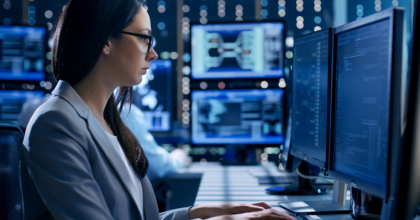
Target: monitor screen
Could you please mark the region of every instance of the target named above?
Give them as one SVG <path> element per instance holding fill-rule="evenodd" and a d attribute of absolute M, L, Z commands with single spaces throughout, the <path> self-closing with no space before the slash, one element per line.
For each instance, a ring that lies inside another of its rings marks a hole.
<path fill-rule="evenodd" d="M 172 108 L 171 97 L 173 96 L 172 91 L 172 82 L 171 78 L 172 70 L 172 62 L 168 60 L 155 60 L 150 63 L 150 68 L 147 73 L 143 77 L 142 82 L 138 85 L 133 87 L 133 104 L 137 106 L 144 113 L 146 122 L 148 126 L 149 131 L 171 131 L 171 112 Z"/>
<path fill-rule="evenodd" d="M 22 106 L 26 100 L 35 99 L 42 99 L 44 96 L 44 92 L 40 91 L 29 91 L 9 90 L 0 90 L 0 121 L 11 121 L 17 124 L 18 117 L 21 110 Z"/>
<path fill-rule="evenodd" d="M 264 90 L 229 90 L 209 91 L 192 91 L 192 140 L 193 144 L 280 144 L 284 142 L 283 129 L 284 118 L 283 109 L 283 99 L 284 93 L 282 89 L 268 89 Z"/>
<path fill-rule="evenodd" d="M 392 44 L 390 26 L 390 18 L 335 35 L 336 36 L 336 72 L 335 107 L 333 119 L 334 133 L 332 147 L 333 156 L 332 167 L 334 171 L 356 179 L 361 179 L 382 190 L 386 190 L 389 142 L 391 95 L 391 69 L 392 59 L 391 52 Z"/>
<path fill-rule="evenodd" d="M 191 30 L 192 37 L 191 41 L 192 63 L 192 77 L 196 79 L 244 78 L 277 78 L 283 76 L 283 58 L 284 24 L 281 22 L 261 22 L 257 23 L 210 24 L 202 25 L 192 25 Z"/>
<path fill-rule="evenodd" d="M 292 93 L 292 118 L 293 118 L 291 143 L 293 151 L 298 151 L 300 155 L 293 155 L 300 157 L 304 156 L 316 159 L 325 165 L 326 160 L 327 144 L 328 118 L 329 60 L 330 40 L 329 35 L 330 31 L 328 29 L 296 39 L 294 43 L 294 52 L 293 73 L 292 80 L 293 84 Z"/>
<path fill-rule="evenodd" d="M 44 66 L 44 60 L 46 53 L 45 49 L 46 47 L 46 29 L 42 27 L 9 26 L 0 26 L 0 80 L 11 80 L 34 81 L 39 81 L 45 79 Z"/>

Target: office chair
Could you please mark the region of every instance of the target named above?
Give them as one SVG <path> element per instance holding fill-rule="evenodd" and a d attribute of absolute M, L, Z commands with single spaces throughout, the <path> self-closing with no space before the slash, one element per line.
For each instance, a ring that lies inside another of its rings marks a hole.
<path fill-rule="evenodd" d="M 16 220 L 20 220 L 24 219 L 24 208 L 22 191 L 21 172 L 21 151 L 23 139 L 23 133 L 19 126 L 11 122 L 4 121 L 0 121 L 0 199 L 0 219 Z"/>

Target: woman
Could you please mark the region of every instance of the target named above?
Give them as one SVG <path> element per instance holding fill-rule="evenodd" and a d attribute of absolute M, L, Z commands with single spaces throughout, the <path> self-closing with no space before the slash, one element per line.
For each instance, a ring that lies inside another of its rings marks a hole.
<path fill-rule="evenodd" d="M 132 86 L 140 83 L 151 62 L 158 57 L 152 46 L 153 41 L 148 13 L 145 9 L 143 0 L 70 0 L 58 23 L 54 37 L 52 65 L 54 77 L 59 81 L 50 99 L 36 111 L 29 122 L 24 140 L 24 154 L 31 180 L 24 188 L 26 219 L 145 219 L 149 220 L 166 219 L 212 218 L 217 219 L 263 219 L 278 218 L 289 219 L 288 215 L 274 211 L 264 203 L 245 205 L 204 205 L 179 209 L 159 214 L 151 185 L 146 176 L 148 162 L 140 145 L 134 136 L 121 120 L 117 105 L 131 99 Z M 113 92 L 118 87 L 120 91 L 115 98 Z"/>

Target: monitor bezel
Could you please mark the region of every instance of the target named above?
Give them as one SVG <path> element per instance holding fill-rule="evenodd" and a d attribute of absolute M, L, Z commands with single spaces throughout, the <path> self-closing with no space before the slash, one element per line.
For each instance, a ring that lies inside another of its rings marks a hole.
<path fill-rule="evenodd" d="M 286 30 L 286 21 L 282 19 L 265 19 L 260 21 L 254 20 L 231 21 L 209 22 L 205 24 L 198 22 L 190 22 L 189 44 L 189 48 L 188 52 L 192 55 L 192 27 L 200 25 L 218 25 L 216 24 L 227 25 L 245 24 L 266 23 L 282 23 L 283 25 L 282 40 L 281 45 L 283 50 L 282 55 L 282 63 L 283 75 L 279 77 L 280 76 L 273 76 L 251 77 L 236 77 L 216 78 L 198 77 L 200 78 L 194 77 L 192 66 L 192 57 L 189 63 L 191 67 L 190 77 L 192 81 L 220 81 L 235 80 L 242 79 L 246 80 L 279 79 L 285 77 L 285 54 L 286 50 L 285 46 Z"/>
<path fill-rule="evenodd" d="M 414 219 L 416 215 L 414 214 L 420 214 L 420 206 L 416 206 L 420 201 L 420 189 L 419 185 L 420 171 L 420 161 L 417 159 L 420 152 L 420 145 L 418 135 L 419 131 L 420 103 L 420 61 L 420 30 L 419 26 L 420 20 L 420 4 L 416 1 L 413 6 L 414 10 L 413 25 L 413 31 L 411 35 L 411 46 L 409 50 L 411 57 L 408 80 L 408 93 L 406 99 L 408 103 L 405 111 L 406 115 L 406 122 L 407 122 L 404 133 L 404 143 L 401 150 L 400 161 L 395 167 L 399 172 L 398 183 L 396 189 L 396 196 L 393 207 L 388 207 L 389 219 Z"/>
<path fill-rule="evenodd" d="M 325 161 L 321 161 L 308 155 L 306 153 L 293 149 L 293 143 L 291 142 L 290 150 L 290 154 L 300 159 L 308 162 L 318 166 L 325 171 L 329 170 L 328 169 L 328 163 L 329 157 L 328 153 L 329 151 L 330 135 L 330 131 L 331 111 L 329 111 L 331 104 L 331 76 L 332 61 L 333 57 L 332 58 L 333 35 L 333 28 L 327 28 L 322 30 L 301 36 L 294 40 L 297 41 L 309 37 L 327 32 L 328 34 L 328 73 L 328 87 L 327 92 L 328 90 L 327 107 L 328 111 L 327 112 L 327 123 L 326 135 L 327 133 L 326 142 L 326 146 Z M 293 67 L 296 67 L 295 63 L 296 59 L 294 59 L 293 63 Z M 294 46 L 294 55 L 296 49 Z M 293 132 L 293 125 L 292 127 L 292 134 Z M 292 77 L 293 79 L 294 73 Z"/>
<path fill-rule="evenodd" d="M 0 26 L 5 27 L 14 27 L 33 28 L 43 28 L 45 31 L 45 35 L 43 40 L 44 42 L 44 46 L 43 65 L 43 70 L 44 78 L 40 80 L 11 79 L 2 79 L 0 78 L 1 81 L 6 82 L 33 82 L 48 81 L 48 74 L 46 70 L 48 63 L 52 61 L 46 58 L 46 54 L 51 51 L 50 47 L 49 47 L 48 43 L 50 36 L 50 30 L 48 30 L 48 26 L 46 25 L 38 24 L 32 25 L 17 23 L 13 23 L 10 25 L 0 25 Z"/>
<path fill-rule="evenodd" d="M 358 177 L 351 177 L 334 170 L 333 165 L 334 137 L 334 128 L 335 106 L 334 104 L 331 105 L 332 109 L 331 114 L 330 144 L 329 155 L 329 173 L 333 179 L 349 184 L 353 187 L 372 194 L 384 199 L 390 198 L 394 195 L 397 173 L 397 171 L 391 167 L 397 161 L 402 139 L 402 120 L 401 103 L 402 87 L 401 83 L 402 77 L 402 56 L 403 28 L 404 10 L 400 8 L 391 8 L 383 11 L 353 22 L 337 27 L 334 34 L 334 59 L 337 53 L 336 48 L 336 41 L 337 35 L 344 33 L 382 21 L 390 19 L 389 28 L 392 46 L 389 50 L 391 58 L 390 71 L 391 80 L 390 101 L 389 137 L 387 170 L 386 183 L 386 188 L 382 189 Z M 335 103 L 336 79 L 336 68 L 333 68 L 333 80 L 332 103 Z M 333 61 L 333 67 L 336 67 L 336 58 Z"/>
<path fill-rule="evenodd" d="M 191 125 L 189 126 L 190 138 L 190 143 L 191 147 L 208 147 L 213 146 L 217 147 L 230 146 L 252 146 L 256 147 L 273 146 L 277 146 L 285 143 L 285 135 L 284 124 L 285 124 L 287 120 L 285 117 L 285 108 L 284 110 L 286 94 L 285 93 L 285 89 L 281 88 L 276 88 L 258 89 L 250 88 L 248 89 L 234 89 L 212 90 L 194 90 L 190 92 L 189 97 L 191 108 L 190 113 L 191 111 Z M 231 143 L 227 142 L 211 143 L 193 142 L 193 136 L 192 132 L 193 128 L 193 121 L 192 123 L 193 118 L 192 109 L 193 101 L 192 97 L 194 92 L 216 92 L 239 91 L 253 91 L 255 90 L 261 91 L 274 90 L 279 90 L 283 92 L 283 94 L 281 102 L 283 109 L 283 115 L 282 113 L 283 121 L 283 127 L 282 125 L 283 133 L 283 142 L 281 143 Z"/>

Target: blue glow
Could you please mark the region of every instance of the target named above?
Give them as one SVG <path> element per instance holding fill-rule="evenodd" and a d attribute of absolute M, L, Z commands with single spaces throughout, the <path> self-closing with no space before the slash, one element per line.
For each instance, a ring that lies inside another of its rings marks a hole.
<path fill-rule="evenodd" d="M 28 24 L 32 26 L 35 25 L 36 21 L 34 18 L 29 18 L 28 20 Z"/>
<path fill-rule="evenodd" d="M 261 0 L 261 6 L 266 7 L 268 5 L 268 1 L 266 0 Z"/>
<path fill-rule="evenodd" d="M 159 1 L 158 4 L 158 6 L 166 6 L 166 2 L 164 1 Z"/>
<path fill-rule="evenodd" d="M 261 12 L 261 16 L 266 17 L 268 15 L 268 11 L 266 9 L 262 9 Z"/>
<path fill-rule="evenodd" d="M 182 59 L 183 57 L 183 61 L 186 62 L 190 62 L 191 60 L 191 55 L 188 53 L 184 53 Z"/>
<path fill-rule="evenodd" d="M 7 26 L 11 24 L 11 19 L 7 18 L 6 17 L 3 21 L 3 24 Z"/>
<path fill-rule="evenodd" d="M 322 20 L 319 16 L 317 16 L 314 18 L 314 22 L 317 24 L 320 24 Z"/>
<path fill-rule="evenodd" d="M 202 5 L 201 7 L 200 5 L 200 11 L 203 10 L 207 11 L 208 9 L 206 5 Z"/>
<path fill-rule="evenodd" d="M 159 30 L 163 30 L 167 27 L 166 26 L 164 22 L 159 22 L 158 24 L 158 28 Z"/>

